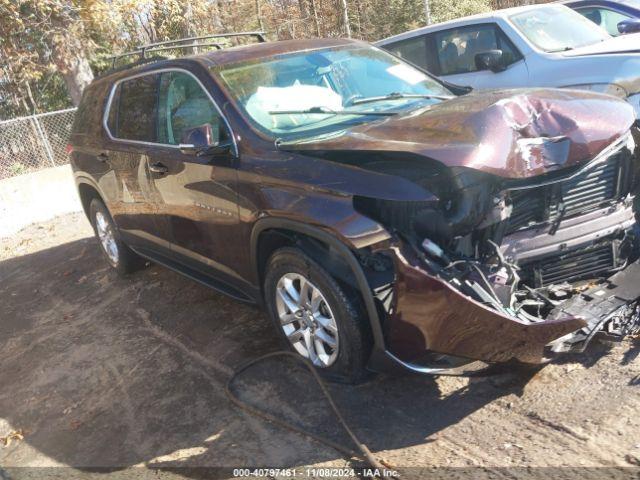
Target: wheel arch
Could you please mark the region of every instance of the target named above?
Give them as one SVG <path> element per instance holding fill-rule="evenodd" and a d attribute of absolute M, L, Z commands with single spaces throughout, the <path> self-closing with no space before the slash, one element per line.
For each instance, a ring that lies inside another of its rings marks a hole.
<path fill-rule="evenodd" d="M 101 201 L 106 206 L 104 199 L 98 188 L 92 183 L 83 179 L 77 180 L 77 187 L 83 210 L 88 219 L 90 216 L 90 205 L 93 199 L 97 199 Z"/>
<path fill-rule="evenodd" d="M 373 352 L 383 352 L 385 348 L 384 336 L 378 310 L 366 276 L 351 248 L 333 235 L 323 229 L 293 220 L 269 217 L 257 221 L 252 231 L 250 241 L 251 264 L 262 293 L 263 287 L 264 272 L 268 258 L 277 249 L 286 246 L 295 246 L 299 247 L 312 258 L 325 267 L 329 265 L 328 271 L 339 279 L 353 284 L 361 296 L 371 330 L 374 343 Z M 344 267 L 345 271 L 335 271 L 337 258 L 338 264 Z"/>

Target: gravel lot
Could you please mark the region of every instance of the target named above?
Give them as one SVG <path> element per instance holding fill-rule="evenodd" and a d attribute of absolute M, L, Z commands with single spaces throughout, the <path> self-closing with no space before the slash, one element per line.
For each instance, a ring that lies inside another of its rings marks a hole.
<path fill-rule="evenodd" d="M 154 264 L 126 279 L 119 278 L 103 261 L 88 223 L 81 213 L 72 213 L 31 225 L 0 242 L 0 437 L 22 432 L 5 447 L 0 441 L 0 464 L 13 476 L 29 471 L 11 467 L 73 466 L 61 478 L 87 478 L 98 468 L 109 468 L 113 475 L 208 478 L 201 470 L 186 467 L 247 466 L 303 467 L 310 465 L 346 466 L 351 464 L 337 452 L 237 410 L 225 397 L 224 384 L 234 369 L 250 359 L 278 348 L 269 324 L 260 312 L 220 295 Z M 581 470 L 553 469 L 567 478 L 602 478 L 617 474 L 640 476 L 640 345 L 630 340 L 620 344 L 595 343 L 585 355 L 572 356 L 536 372 L 504 372 L 485 378 L 379 376 L 359 387 L 335 386 L 331 388 L 351 425 L 376 456 L 404 470 L 404 478 L 420 478 L 424 473 L 411 467 L 484 467 L 446 471 L 456 477 L 545 478 L 551 471 L 527 467 L 593 467 Z M 347 442 L 313 382 L 302 369 L 285 361 L 274 360 L 245 373 L 235 387 L 242 398 L 334 439 Z M 621 467 L 627 470 L 604 470 L 594 467 Z"/>

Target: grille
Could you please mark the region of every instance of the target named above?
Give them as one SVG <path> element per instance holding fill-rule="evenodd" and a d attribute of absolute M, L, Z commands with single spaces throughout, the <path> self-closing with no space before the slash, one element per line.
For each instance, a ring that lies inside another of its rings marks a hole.
<path fill-rule="evenodd" d="M 509 233 L 526 228 L 530 226 L 543 222 L 546 214 L 546 204 L 547 202 L 546 189 L 542 186 L 540 189 L 528 190 L 519 190 L 512 192 L 511 197 L 513 208 L 512 214 L 510 218 L 510 222 Z"/>
<path fill-rule="evenodd" d="M 620 170 L 618 158 L 614 157 L 608 161 L 589 171 L 577 177 L 560 184 L 561 198 L 565 205 L 565 216 L 569 216 L 597 208 L 605 202 L 615 199 L 616 197 L 618 181 L 618 175 Z M 552 221 L 557 215 L 558 203 L 553 203 L 550 214 Z"/>
<path fill-rule="evenodd" d="M 600 277 L 616 267 L 616 263 L 613 243 L 610 242 L 603 244 L 586 248 L 581 248 L 568 251 L 556 256 L 546 258 L 533 264 L 524 265 L 522 269 L 525 273 L 526 283 L 533 283 L 535 287 L 540 287 L 555 284 L 559 284 Z"/>
<path fill-rule="evenodd" d="M 622 150 L 605 162 L 569 180 L 550 185 L 532 189 L 511 191 L 511 196 L 513 211 L 510 222 L 509 233 L 542 223 L 554 221 L 558 215 L 560 202 L 564 202 L 565 208 L 564 218 L 588 212 L 620 197 L 618 186 L 623 157 Z"/>

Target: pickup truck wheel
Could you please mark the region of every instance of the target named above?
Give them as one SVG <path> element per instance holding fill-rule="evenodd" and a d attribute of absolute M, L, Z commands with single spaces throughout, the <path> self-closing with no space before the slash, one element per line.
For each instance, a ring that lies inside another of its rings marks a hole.
<path fill-rule="evenodd" d="M 90 205 L 90 219 L 95 232 L 100 243 L 101 249 L 108 263 L 121 275 L 125 275 L 139 269 L 143 264 L 142 259 L 129 248 L 122 240 L 115 224 L 105 205 L 99 199 L 93 199 Z"/>
<path fill-rule="evenodd" d="M 358 383 L 367 377 L 366 364 L 371 344 L 364 317 L 356 295 L 349 295 L 330 274 L 300 250 L 288 247 L 277 250 L 268 261 L 264 289 L 268 311 L 279 335 L 286 346 L 311 362 L 326 379 L 343 383 Z"/>

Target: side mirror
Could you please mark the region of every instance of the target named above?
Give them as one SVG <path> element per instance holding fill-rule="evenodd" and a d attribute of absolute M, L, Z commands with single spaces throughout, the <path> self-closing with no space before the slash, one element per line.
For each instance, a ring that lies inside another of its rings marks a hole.
<path fill-rule="evenodd" d="M 188 129 L 184 131 L 180 139 L 180 145 L 179 147 L 182 153 L 187 154 L 196 154 L 201 149 L 205 148 L 214 143 L 213 140 L 213 129 L 210 123 L 207 123 Z"/>
<path fill-rule="evenodd" d="M 186 155 L 192 155 L 198 157 L 216 156 L 225 155 L 230 153 L 233 145 L 231 141 L 227 141 L 223 142 L 218 142 L 209 146 L 197 147 L 192 144 L 181 144 L 178 146 L 181 152 Z"/>
<path fill-rule="evenodd" d="M 622 34 L 636 33 L 640 32 L 640 19 L 627 19 L 618 23 L 617 26 L 618 31 Z"/>
<path fill-rule="evenodd" d="M 183 154 L 201 157 L 206 156 L 214 156 L 226 154 L 231 151 L 232 145 L 232 141 L 218 142 L 212 140 L 218 135 L 214 135 L 212 124 L 207 123 L 202 125 L 185 130 L 181 138 L 181 141 L 178 147 Z"/>
<path fill-rule="evenodd" d="M 496 72 L 504 71 L 506 68 L 503 62 L 503 54 L 502 50 L 496 49 L 482 52 L 476 54 L 474 58 L 476 67 L 479 71 L 482 70 L 490 70 L 495 73 Z"/>

